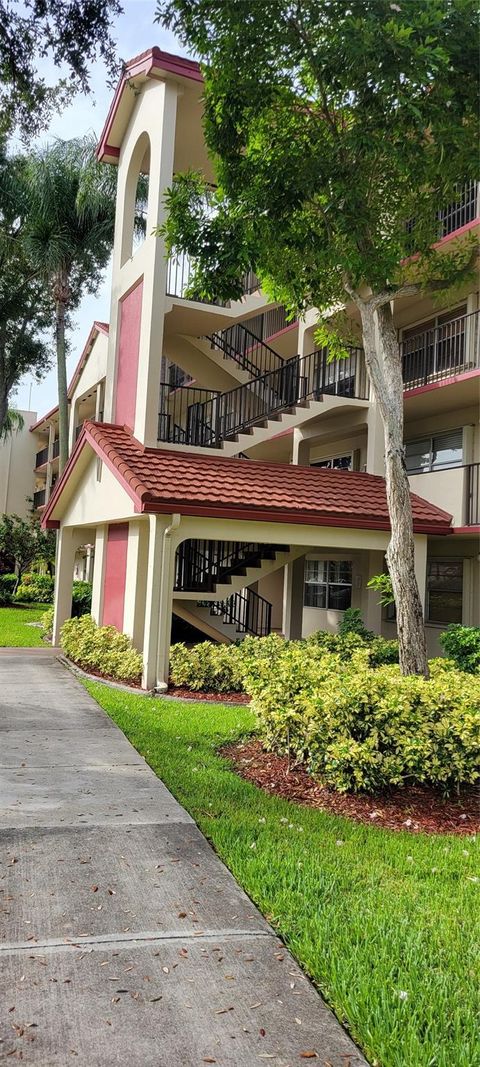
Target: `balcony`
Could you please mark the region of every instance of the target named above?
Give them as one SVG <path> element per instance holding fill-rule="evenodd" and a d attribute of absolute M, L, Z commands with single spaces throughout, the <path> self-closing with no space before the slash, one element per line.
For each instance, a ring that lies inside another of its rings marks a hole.
<path fill-rule="evenodd" d="M 52 455 L 52 460 L 58 457 L 59 455 L 59 443 L 60 445 L 59 439 L 57 439 L 53 442 Z"/>
<path fill-rule="evenodd" d="M 454 527 L 466 527 L 480 525 L 480 463 L 475 463 L 409 475 L 409 481 L 411 490 L 452 515 Z"/>
<path fill-rule="evenodd" d="M 178 254 L 169 258 L 167 262 L 166 289 L 166 295 L 182 299 L 189 299 L 186 294 L 194 273 L 194 265 L 189 256 L 185 254 Z M 255 292 L 259 289 L 259 281 L 254 272 L 250 270 L 244 275 L 242 288 L 243 296 Z M 195 301 L 201 303 L 211 303 L 220 307 L 230 307 L 232 301 L 223 301 L 215 299 L 211 301 Z"/>
<path fill-rule="evenodd" d="M 457 199 L 438 212 L 439 226 L 439 240 L 460 229 L 480 217 L 480 182 L 472 180 L 458 187 L 459 194 Z"/>
<path fill-rule="evenodd" d="M 36 454 L 35 461 L 35 468 L 38 468 L 44 465 L 48 461 L 49 455 L 49 446 L 47 445 L 41 450 Z"/>
<path fill-rule="evenodd" d="M 400 347 L 405 391 L 427 384 L 480 368 L 479 323 L 479 311 L 464 315 L 418 333 L 401 342 Z"/>
<path fill-rule="evenodd" d="M 46 499 L 46 491 L 47 490 L 44 489 L 34 492 L 33 497 L 33 506 L 34 510 L 35 510 L 45 505 Z"/>

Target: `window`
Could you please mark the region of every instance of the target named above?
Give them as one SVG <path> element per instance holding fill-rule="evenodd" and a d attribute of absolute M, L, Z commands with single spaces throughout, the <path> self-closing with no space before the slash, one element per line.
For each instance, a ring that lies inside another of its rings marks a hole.
<path fill-rule="evenodd" d="M 309 607 L 326 608 L 343 611 L 351 606 L 352 576 L 352 566 L 350 561 L 326 561 L 307 559 L 305 566 L 304 604 Z"/>
<path fill-rule="evenodd" d="M 352 454 L 347 455 L 331 457 L 327 459 L 312 461 L 311 466 L 322 468 L 352 470 Z"/>
<path fill-rule="evenodd" d="M 463 430 L 459 429 L 451 432 L 415 440 L 406 443 L 406 465 L 408 473 L 423 473 L 462 465 L 463 457 Z"/>
<path fill-rule="evenodd" d="M 427 578 L 427 621 L 445 624 L 462 622 L 463 562 L 454 560 L 432 560 L 428 563 Z"/>

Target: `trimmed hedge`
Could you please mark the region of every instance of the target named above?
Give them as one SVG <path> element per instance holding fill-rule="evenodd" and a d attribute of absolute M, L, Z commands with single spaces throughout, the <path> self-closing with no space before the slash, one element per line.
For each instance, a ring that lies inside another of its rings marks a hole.
<path fill-rule="evenodd" d="M 54 579 L 48 575 L 32 574 L 24 574 L 15 594 L 14 602 L 41 603 L 48 604 L 53 600 L 54 586 Z"/>
<path fill-rule="evenodd" d="M 16 574 L 4 574 L 0 576 L 0 606 L 8 606 L 12 601 L 13 594 L 17 580 Z"/>
<path fill-rule="evenodd" d="M 470 673 L 480 673 L 480 627 L 467 627 L 460 624 L 451 624 L 444 633 L 440 635 L 440 641 L 446 654 L 455 664 L 458 669 Z"/>
<path fill-rule="evenodd" d="M 134 649 L 128 636 L 120 632 L 113 626 L 98 626 L 89 614 L 66 621 L 60 631 L 60 643 L 63 650 L 70 659 L 84 669 L 97 671 L 104 675 L 120 681 L 139 681 L 142 673 L 142 656 Z"/>
<path fill-rule="evenodd" d="M 266 747 L 306 764 L 312 775 L 341 792 L 356 791 L 372 792 L 414 783 L 438 787 L 448 792 L 480 781 L 480 680 L 458 671 L 443 660 L 431 661 L 431 679 L 415 676 L 403 677 L 397 666 L 370 667 L 367 651 L 356 651 L 348 661 L 338 653 L 327 652 L 319 646 L 291 642 L 277 658 L 274 670 L 259 659 L 250 661 L 245 674 L 246 689 L 253 695 L 253 707 L 257 714 L 261 736 Z"/>
<path fill-rule="evenodd" d="M 72 596 L 72 616 L 75 617 L 90 614 L 91 610 L 92 590 L 91 583 L 78 580 L 73 581 Z"/>

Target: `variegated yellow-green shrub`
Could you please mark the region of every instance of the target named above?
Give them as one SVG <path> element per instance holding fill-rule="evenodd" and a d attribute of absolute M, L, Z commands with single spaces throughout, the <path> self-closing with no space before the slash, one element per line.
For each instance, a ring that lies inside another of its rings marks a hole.
<path fill-rule="evenodd" d="M 252 693 L 261 736 L 267 748 L 304 762 L 315 777 L 340 791 L 364 791 L 368 792 L 413 783 L 433 785 L 447 792 L 480 781 L 480 679 L 455 670 L 448 661 L 432 661 L 430 680 L 417 676 L 403 677 L 396 665 L 371 669 L 367 651 L 354 652 L 350 660 L 310 644 L 291 642 L 278 650 L 274 670 L 266 660 L 252 659 L 246 670 L 245 683 L 248 692 Z"/>
<path fill-rule="evenodd" d="M 119 681 L 139 681 L 142 670 L 142 657 L 133 647 L 128 636 L 120 632 L 113 626 L 98 626 L 89 614 L 66 621 L 60 631 L 60 641 L 62 649 L 71 660 L 86 670 L 94 670 Z"/>
<path fill-rule="evenodd" d="M 233 692 L 242 691 L 243 687 L 242 673 L 240 668 L 241 660 L 241 646 L 203 642 L 189 648 L 183 643 L 172 645 L 170 651 L 170 679 L 173 685 L 199 692 Z"/>

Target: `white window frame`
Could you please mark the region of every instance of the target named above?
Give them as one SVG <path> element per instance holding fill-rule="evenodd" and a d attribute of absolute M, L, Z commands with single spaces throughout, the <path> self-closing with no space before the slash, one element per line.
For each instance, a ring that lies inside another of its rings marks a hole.
<path fill-rule="evenodd" d="M 304 592 L 303 599 L 305 608 L 312 608 L 315 610 L 332 610 L 342 612 L 351 606 L 352 601 L 353 581 L 353 565 L 351 559 L 331 559 L 307 558 L 305 561 L 304 584 Z M 329 605 L 329 588 L 337 586 L 350 589 L 350 602 L 346 608 L 340 608 Z M 306 594 L 308 586 L 325 587 L 325 603 L 324 607 L 317 605 L 306 603 Z M 330 565 L 348 564 L 350 571 L 350 582 L 336 582 L 330 580 Z M 325 569 L 325 581 L 313 580 L 308 581 L 307 576 L 309 564 L 320 565 Z"/>
<path fill-rule="evenodd" d="M 446 470 L 453 469 L 458 469 L 464 465 L 464 431 L 462 426 L 418 437 L 413 438 L 405 442 L 405 454 L 407 446 L 429 441 L 429 463 L 427 467 L 416 468 L 412 469 L 407 468 L 407 474 L 410 476 L 421 474 L 436 473 Z M 461 435 L 462 443 L 462 455 L 460 461 L 443 466 L 433 466 L 433 441 L 457 433 Z"/>
<path fill-rule="evenodd" d="M 464 617 L 465 593 L 465 560 L 461 557 L 432 557 L 427 560 L 425 608 L 425 622 L 429 625 L 444 628 L 450 624 L 452 620 L 441 621 L 430 618 L 430 593 L 429 582 L 430 564 L 444 564 L 448 565 L 457 564 L 461 565 L 462 588 L 460 592 L 461 602 L 461 624 Z"/>

